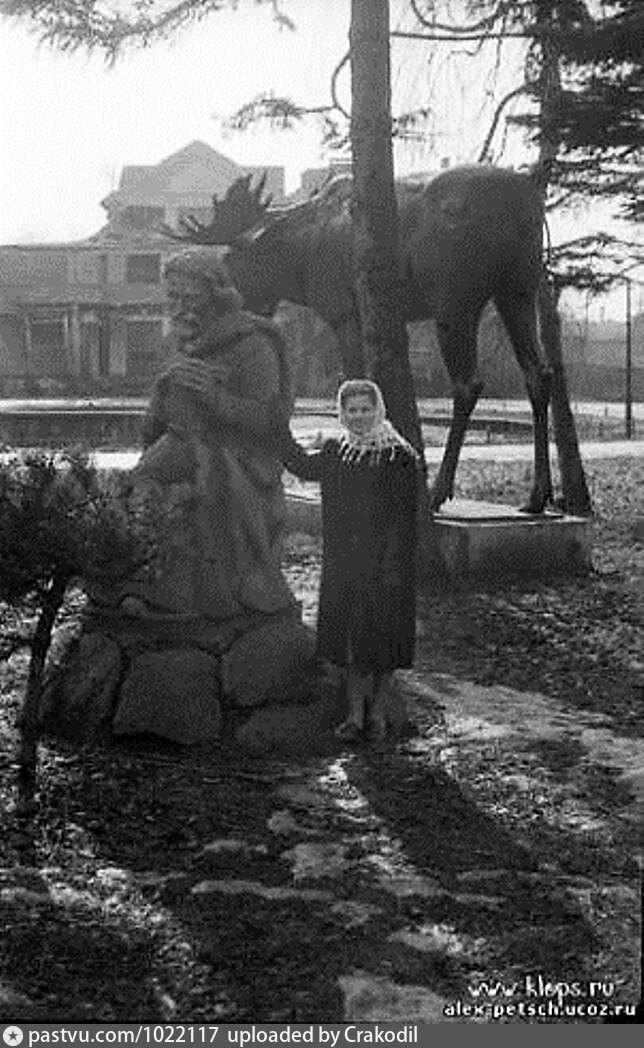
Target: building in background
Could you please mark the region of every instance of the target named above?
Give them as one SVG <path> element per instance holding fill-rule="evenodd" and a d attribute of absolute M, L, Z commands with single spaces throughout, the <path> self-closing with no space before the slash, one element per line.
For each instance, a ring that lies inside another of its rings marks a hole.
<path fill-rule="evenodd" d="M 180 217 L 190 213 L 203 220 L 209 217 L 213 195 L 222 196 L 235 179 L 249 172 L 259 179 L 266 170 L 266 188 L 276 202 L 284 202 L 284 170 L 280 167 L 244 168 L 197 140 L 154 166 L 124 166 L 118 187 L 102 201 L 108 220 L 99 233 L 79 242 L 0 246 L 0 396 L 29 395 L 102 395 L 146 392 L 167 350 L 167 324 L 162 280 L 163 258 L 177 250 L 177 245 L 156 230 L 163 223 L 176 227 Z"/>
<path fill-rule="evenodd" d="M 300 185 L 289 197 L 289 203 L 299 203 L 303 202 L 322 189 L 327 182 L 334 178 L 352 175 L 352 161 L 344 159 L 330 160 L 329 166 L 307 169 L 301 173 Z"/>
<path fill-rule="evenodd" d="M 146 395 L 152 379 L 170 351 L 162 276 L 164 259 L 179 246 L 157 231 L 161 223 L 175 227 L 188 213 L 206 222 L 210 216 L 213 196 L 222 197 L 237 178 L 249 172 L 257 181 L 266 171 L 266 189 L 276 203 L 299 203 L 321 188 L 330 177 L 350 174 L 350 165 L 344 160 L 303 172 L 300 187 L 286 200 L 283 167 L 243 168 L 202 142 L 195 141 L 155 165 L 123 167 L 118 187 L 103 200 L 107 224 L 90 238 L 76 242 L 0 246 L 0 397 Z M 585 324 L 566 317 L 562 331 L 571 397 L 600 400 L 619 399 L 623 395 L 625 324 Z M 331 396 L 342 374 L 333 334 L 311 310 L 283 305 L 279 317 L 292 348 L 292 367 L 298 395 Z M 479 332 L 479 355 L 486 396 L 525 398 L 524 381 L 498 317 L 491 307 L 484 312 Z M 440 355 L 433 323 L 411 325 L 411 364 L 418 397 L 447 397 L 452 389 Z M 644 313 L 632 317 L 633 399 L 644 400 Z"/>

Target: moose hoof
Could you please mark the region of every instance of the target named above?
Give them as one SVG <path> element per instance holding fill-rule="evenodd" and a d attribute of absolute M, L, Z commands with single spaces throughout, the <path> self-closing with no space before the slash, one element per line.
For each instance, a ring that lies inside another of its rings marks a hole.
<path fill-rule="evenodd" d="M 548 500 L 548 496 L 532 493 L 527 503 L 519 508 L 519 512 L 531 515 L 542 515 L 545 511 Z"/>
<path fill-rule="evenodd" d="M 442 506 L 448 499 L 452 497 L 450 494 L 441 492 L 434 489 L 429 494 L 429 509 L 432 514 L 439 512 Z"/>

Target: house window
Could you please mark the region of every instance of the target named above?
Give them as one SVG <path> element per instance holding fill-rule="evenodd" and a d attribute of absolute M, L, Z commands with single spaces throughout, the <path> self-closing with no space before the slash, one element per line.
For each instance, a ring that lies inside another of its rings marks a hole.
<path fill-rule="evenodd" d="M 158 254 L 128 254 L 126 262 L 126 281 L 130 283 L 155 284 L 160 282 L 161 270 L 161 256 Z"/>
<path fill-rule="evenodd" d="M 68 273 L 67 264 L 67 256 L 64 252 L 41 250 L 14 250 L 10 248 L 3 250 L 3 256 L 0 277 L 3 283 L 36 287 L 41 289 L 45 286 L 55 289 L 61 289 L 66 286 Z"/>
<path fill-rule="evenodd" d="M 2 395 L 6 395 L 6 391 L 2 386 L 2 377 L 14 373 L 20 373 L 24 371 L 24 322 L 22 318 L 11 314 L 0 315 L 0 387 L 2 391 Z"/>
<path fill-rule="evenodd" d="M 158 369 L 161 360 L 162 344 L 162 322 L 158 320 L 148 320 L 139 319 L 126 321 L 127 376 L 146 379 L 151 379 Z"/>
<path fill-rule="evenodd" d="M 62 319 L 57 319 L 43 320 L 32 320 L 30 325 L 31 333 L 31 363 L 33 372 L 36 376 L 53 377 L 65 375 L 67 371 L 64 325 Z"/>
<path fill-rule="evenodd" d="M 97 284 L 99 281 L 99 277 L 101 256 L 97 253 L 79 252 L 74 256 L 74 277 L 77 282 L 83 284 Z"/>

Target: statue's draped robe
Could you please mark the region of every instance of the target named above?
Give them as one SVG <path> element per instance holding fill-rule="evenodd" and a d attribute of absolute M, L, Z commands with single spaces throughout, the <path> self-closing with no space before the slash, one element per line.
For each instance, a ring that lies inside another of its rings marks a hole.
<path fill-rule="evenodd" d="M 273 613 L 294 603 L 281 571 L 281 542 L 285 511 L 285 499 L 281 480 L 282 467 L 271 438 L 276 410 L 289 414 L 290 406 L 284 347 L 276 327 L 245 312 L 234 312 L 219 319 L 190 355 L 202 361 L 208 370 L 203 390 L 196 393 L 181 386 L 170 369 L 157 380 L 144 424 L 144 452 L 133 474 L 133 491 L 149 492 L 166 517 L 160 529 L 160 548 L 155 572 L 146 572 L 131 580 L 124 592 L 143 599 L 152 610 L 219 620 L 252 612 Z"/>

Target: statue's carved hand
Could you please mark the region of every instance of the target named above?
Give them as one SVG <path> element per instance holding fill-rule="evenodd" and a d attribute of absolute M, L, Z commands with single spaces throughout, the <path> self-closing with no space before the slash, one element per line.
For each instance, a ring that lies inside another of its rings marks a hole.
<path fill-rule="evenodd" d="M 168 375 L 172 382 L 194 392 L 208 394 L 216 382 L 222 380 L 211 368 L 210 366 L 199 360 L 187 360 L 173 365 L 169 370 Z"/>
<path fill-rule="evenodd" d="M 211 358 L 207 364 L 201 361 L 192 361 L 205 369 L 213 381 L 219 383 L 227 383 L 230 377 L 230 373 L 231 369 L 230 365 L 220 362 Z"/>

